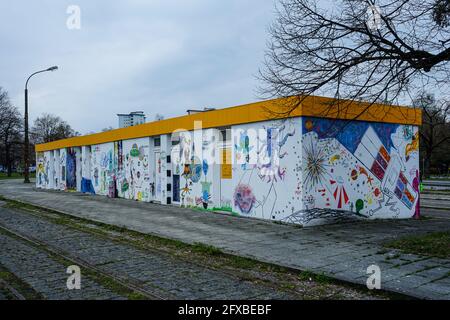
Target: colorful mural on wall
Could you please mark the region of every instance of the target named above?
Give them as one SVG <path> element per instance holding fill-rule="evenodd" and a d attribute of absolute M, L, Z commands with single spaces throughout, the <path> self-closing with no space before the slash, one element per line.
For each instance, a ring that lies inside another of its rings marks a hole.
<path fill-rule="evenodd" d="M 178 168 L 174 172 L 181 172 L 181 183 L 180 192 L 181 206 L 190 207 L 199 207 L 205 209 L 213 209 L 214 205 L 213 198 L 213 166 L 210 165 L 210 162 L 214 161 L 216 154 L 216 137 L 213 130 L 205 130 L 200 134 L 201 144 L 196 148 L 202 148 L 197 153 L 194 141 L 194 134 L 187 132 L 180 134 L 180 138 L 179 155 L 176 157 L 179 159 Z"/>
<path fill-rule="evenodd" d="M 313 118 L 302 118 L 303 132 L 302 138 L 303 154 L 302 158 L 303 178 L 303 207 L 283 220 L 306 225 L 333 222 L 348 218 L 408 218 L 420 213 L 415 209 L 419 194 L 414 182 L 419 173 L 418 142 L 418 127 L 384 123 L 374 123 L 358 121 L 354 122 Z"/>
<path fill-rule="evenodd" d="M 95 189 L 94 189 L 91 177 L 91 146 L 83 146 L 82 149 L 82 159 L 81 163 L 82 167 L 81 174 L 82 179 L 81 184 L 81 192 L 95 194 Z"/>
<path fill-rule="evenodd" d="M 46 151 L 44 152 L 40 152 L 36 154 L 36 183 L 37 187 L 49 189 L 53 188 L 59 185 L 54 182 L 59 180 L 54 176 L 57 176 L 55 171 L 54 158 L 54 151 Z"/>
<path fill-rule="evenodd" d="M 45 166 L 44 152 L 40 152 L 36 154 L 36 183 L 38 187 L 44 188 L 47 186 L 48 182 L 48 175 Z"/>
<path fill-rule="evenodd" d="M 115 185 L 115 181 L 114 152 L 114 143 L 104 143 L 106 144 L 92 145 L 91 148 L 91 177 L 95 193 L 101 195 L 110 195 L 110 191 L 111 185 Z"/>
<path fill-rule="evenodd" d="M 77 186 L 77 174 L 76 169 L 77 171 L 76 162 L 76 152 L 75 148 L 67 148 L 66 159 L 66 188 L 69 190 L 76 190 Z"/>
<path fill-rule="evenodd" d="M 65 148 L 59 150 L 59 166 L 58 164 L 59 172 L 59 189 L 61 190 L 65 190 L 67 189 L 66 184 L 66 170 L 67 160 L 66 162 L 67 152 Z"/>
<path fill-rule="evenodd" d="M 302 207 L 301 196 L 297 189 L 301 183 L 301 167 L 298 162 L 301 158 L 300 132 L 301 120 L 295 119 L 270 121 L 243 125 L 233 127 L 233 155 L 234 161 L 232 179 L 232 188 L 225 197 L 232 197 L 232 211 L 240 215 L 265 219 L 280 220 Z"/>
<path fill-rule="evenodd" d="M 118 193 L 119 197 L 147 202 L 151 200 L 150 180 L 149 157 L 149 138 L 142 138 L 144 139 L 125 140 L 117 149 L 118 158 L 117 171 L 117 179 Z"/>
<path fill-rule="evenodd" d="M 220 143 L 213 129 L 203 130 L 200 134 L 200 142 L 194 143 L 198 137 L 192 132 L 179 133 L 180 141 L 170 151 L 167 137 L 163 145 L 155 147 L 152 138 L 141 138 L 84 147 L 80 165 L 76 163 L 77 154 L 70 148 L 37 154 L 37 186 L 48 187 L 54 179 L 54 187 L 64 190 L 77 188 L 77 177 L 82 177 L 81 191 L 141 201 L 162 201 L 169 197 L 180 206 L 223 211 L 242 216 L 300 224 L 304 226 L 358 219 L 395 218 L 419 217 L 419 139 L 417 126 L 357 121 L 334 120 L 307 117 L 275 120 L 232 126 L 232 138 L 226 144 Z M 227 153 L 231 153 L 232 165 L 225 167 L 218 161 Z"/>

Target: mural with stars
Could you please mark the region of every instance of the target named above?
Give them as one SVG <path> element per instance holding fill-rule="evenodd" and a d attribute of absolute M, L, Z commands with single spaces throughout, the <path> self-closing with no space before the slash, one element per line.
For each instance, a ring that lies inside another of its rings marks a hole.
<path fill-rule="evenodd" d="M 302 158 L 303 178 L 303 207 L 283 221 L 305 225 L 326 223 L 357 218 L 407 218 L 419 215 L 418 196 L 419 159 L 418 154 L 418 128 L 406 125 L 357 121 L 333 120 L 318 118 L 302 118 L 302 142 L 303 154 Z"/>

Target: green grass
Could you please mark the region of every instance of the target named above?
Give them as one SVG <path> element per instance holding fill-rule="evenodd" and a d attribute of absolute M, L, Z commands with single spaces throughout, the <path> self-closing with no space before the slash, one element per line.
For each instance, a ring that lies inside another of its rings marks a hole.
<path fill-rule="evenodd" d="M 30 300 L 41 300 L 44 298 L 33 289 L 25 282 L 16 276 L 3 266 L 0 263 L 0 279 L 7 283 L 21 294 L 25 299 Z M 6 291 L 7 295 L 7 299 L 17 299 L 12 295 L 11 295 Z"/>
<path fill-rule="evenodd" d="M 0 180 L 13 179 L 19 179 L 23 178 L 23 175 L 19 173 L 14 172 L 9 178 L 7 175 L 7 173 L 2 173 L 4 172 L 0 173 Z M 30 173 L 30 178 L 35 178 L 35 173 Z"/>
<path fill-rule="evenodd" d="M 439 232 L 431 233 L 424 235 L 414 236 L 410 236 L 395 240 L 385 244 L 386 247 L 399 249 L 407 253 L 419 254 L 420 255 L 437 257 L 442 258 L 450 258 L 450 231 L 445 232 Z"/>
<path fill-rule="evenodd" d="M 204 254 L 216 256 L 218 255 L 222 255 L 224 253 L 218 248 L 213 246 L 200 243 L 194 243 L 196 244 L 192 245 L 192 251 L 193 251 Z"/>
<path fill-rule="evenodd" d="M 323 274 L 319 273 L 313 273 L 309 271 L 301 271 L 298 276 L 299 279 L 303 281 L 314 281 L 320 284 L 325 284 L 332 283 L 334 279 L 331 278 Z"/>

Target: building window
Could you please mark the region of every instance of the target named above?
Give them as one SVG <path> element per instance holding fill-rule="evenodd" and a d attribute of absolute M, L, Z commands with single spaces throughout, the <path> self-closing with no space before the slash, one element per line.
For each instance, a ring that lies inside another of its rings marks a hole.
<path fill-rule="evenodd" d="M 154 147 L 160 147 L 161 143 L 161 141 L 159 137 L 158 138 L 154 138 Z"/>
<path fill-rule="evenodd" d="M 174 132 L 171 136 L 171 142 L 172 146 L 176 146 L 176 145 L 180 144 L 180 133 L 178 132 Z"/>

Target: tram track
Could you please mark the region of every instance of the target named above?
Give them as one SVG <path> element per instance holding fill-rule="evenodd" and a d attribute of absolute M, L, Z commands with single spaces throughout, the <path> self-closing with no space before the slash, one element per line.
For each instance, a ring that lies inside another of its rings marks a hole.
<path fill-rule="evenodd" d="M 5 281 L 1 279 L 0 280 L 0 288 L 5 291 L 7 291 L 8 294 L 13 296 L 16 300 L 26 300 L 25 296 L 21 294 L 21 293 L 8 283 Z"/>
<path fill-rule="evenodd" d="M 6 236 L 16 238 L 29 245 L 39 249 L 70 263 L 78 266 L 82 269 L 84 273 L 95 274 L 99 275 L 132 292 L 137 293 L 150 300 L 167 300 L 167 298 L 143 288 L 143 287 L 125 280 L 122 278 L 107 272 L 78 257 L 75 257 L 60 249 L 56 248 L 45 242 L 28 235 L 24 235 L 1 224 L 0 225 L 0 233 L 4 233 Z M 0 279 L 0 284 L 19 300 L 25 300 L 24 296 L 4 281 Z"/>

